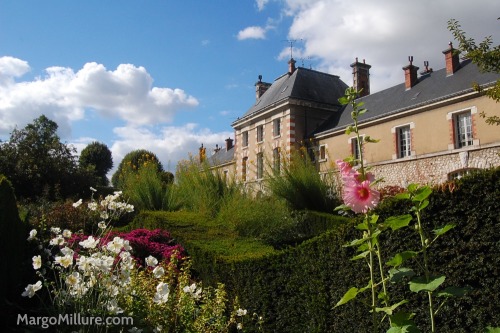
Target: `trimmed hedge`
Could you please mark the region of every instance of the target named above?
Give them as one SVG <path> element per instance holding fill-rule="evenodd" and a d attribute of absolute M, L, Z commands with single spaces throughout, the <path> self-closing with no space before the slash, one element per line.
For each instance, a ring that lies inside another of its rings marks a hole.
<path fill-rule="evenodd" d="M 231 234 L 230 230 L 221 230 L 205 221 L 180 218 L 176 221 L 163 222 L 167 215 L 156 215 L 155 228 L 162 225 L 181 241 L 194 260 L 194 267 L 205 284 L 224 283 L 230 297 L 238 296 L 241 304 L 251 312 L 255 312 L 264 317 L 264 331 L 271 332 L 370 332 L 371 318 L 366 307 L 358 302 L 351 302 L 338 308 L 332 308 L 351 286 L 363 287 L 369 279 L 366 264 L 361 261 L 349 261 L 355 250 L 341 246 L 359 237 L 359 231 L 353 228 L 354 223 L 340 223 L 332 229 L 299 245 L 279 251 L 267 250 L 254 255 L 233 252 L 232 248 L 249 247 L 236 236 L 225 244 L 220 239 Z M 438 240 L 431 248 L 430 266 L 437 273 L 445 274 L 447 278 L 444 287 L 451 285 L 472 287 L 472 291 L 463 298 L 450 300 L 439 312 L 436 319 L 439 332 L 483 332 L 486 326 L 500 326 L 500 168 L 471 175 L 435 189 L 422 220 L 427 231 L 452 222 L 458 226 Z M 398 301 L 404 298 L 410 300 L 405 309 L 416 312 L 415 320 L 422 332 L 430 331 L 427 315 L 426 295 L 411 293 L 406 285 L 390 285 L 391 300 Z M 386 259 L 401 250 L 418 249 L 419 236 L 409 227 L 385 235 L 381 240 Z M 385 217 L 407 213 L 408 203 L 388 200 L 377 209 L 382 221 Z M 147 212 L 147 221 L 151 221 L 155 215 Z"/>

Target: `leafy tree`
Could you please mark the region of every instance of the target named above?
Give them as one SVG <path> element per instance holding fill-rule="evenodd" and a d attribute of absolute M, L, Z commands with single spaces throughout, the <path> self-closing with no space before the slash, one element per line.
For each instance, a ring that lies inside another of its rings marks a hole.
<path fill-rule="evenodd" d="M 78 174 L 74 148 L 61 142 L 57 132 L 58 127 L 57 123 L 42 115 L 22 129 L 14 129 L 8 142 L 0 143 L 0 172 L 7 176 L 11 181 L 19 198 L 28 198 L 45 197 L 50 200 L 59 197 L 67 197 L 77 193 L 81 186 L 77 182 L 85 177 Z"/>
<path fill-rule="evenodd" d="M 112 153 L 105 144 L 95 141 L 86 146 L 81 152 L 79 159 L 79 163 L 80 167 L 88 170 L 94 173 L 97 178 L 98 184 L 96 185 L 108 185 L 108 180 L 106 176 L 107 172 L 113 167 Z"/>
<path fill-rule="evenodd" d="M 125 156 L 118 166 L 117 171 L 113 174 L 112 178 L 112 182 L 113 186 L 119 188 L 123 188 L 125 182 L 125 178 L 130 174 L 137 174 L 138 170 L 145 165 L 151 164 L 151 163 L 156 165 L 156 169 L 158 173 L 163 173 L 163 167 L 157 156 L 154 153 L 144 149 L 139 149 L 131 152 L 126 155 Z"/>
<path fill-rule="evenodd" d="M 458 21 L 454 19 L 450 19 L 448 22 L 448 28 L 452 33 L 454 37 L 459 43 L 459 49 L 464 52 L 468 58 L 479 67 L 481 71 L 500 73 L 500 45 L 492 46 L 493 41 L 491 36 L 486 37 L 484 40 L 477 45 L 473 38 L 468 38 L 462 29 Z M 500 79 L 496 82 L 495 86 L 485 92 L 485 94 L 497 102 L 500 102 Z M 500 125 L 500 117 L 496 116 L 487 116 L 483 111 L 480 115 L 484 118 L 486 118 L 486 122 L 491 125 Z M 475 83 L 474 87 L 477 91 L 481 90 L 479 86 Z"/>

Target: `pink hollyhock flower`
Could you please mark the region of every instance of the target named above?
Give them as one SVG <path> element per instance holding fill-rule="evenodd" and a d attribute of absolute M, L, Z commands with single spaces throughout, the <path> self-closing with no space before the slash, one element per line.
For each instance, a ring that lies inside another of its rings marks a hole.
<path fill-rule="evenodd" d="M 370 185 L 371 181 L 367 179 L 359 183 L 355 178 L 353 181 L 346 183 L 344 188 L 343 197 L 344 203 L 352 209 L 356 213 L 366 213 L 367 211 L 376 207 L 380 199 L 380 193 L 376 190 L 371 188 Z"/>
<path fill-rule="evenodd" d="M 342 160 L 339 159 L 335 161 L 339 169 L 342 176 L 343 177 L 345 177 L 350 176 L 353 171 L 351 164 Z"/>

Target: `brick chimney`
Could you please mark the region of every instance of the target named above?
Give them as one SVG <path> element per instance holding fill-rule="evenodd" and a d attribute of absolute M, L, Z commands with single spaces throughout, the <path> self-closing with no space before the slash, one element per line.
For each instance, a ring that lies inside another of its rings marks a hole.
<path fill-rule="evenodd" d="M 449 43 L 449 48 L 441 52 L 445 55 L 446 71 L 447 76 L 452 75 L 460 68 L 459 53 L 459 51 L 453 48 L 452 42 Z"/>
<path fill-rule="evenodd" d="M 233 139 L 229 138 L 225 140 L 226 144 L 226 151 L 229 151 L 233 146 Z"/>
<path fill-rule="evenodd" d="M 288 72 L 290 75 L 293 74 L 296 69 L 295 65 L 296 61 L 292 58 L 288 61 L 289 68 Z"/>
<path fill-rule="evenodd" d="M 353 69 L 353 87 L 359 91 L 360 89 L 359 97 L 368 96 L 370 93 L 369 69 L 371 68 L 371 65 L 366 64 L 364 58 L 362 63 L 359 62 L 357 57 L 355 62 L 350 65 Z"/>
<path fill-rule="evenodd" d="M 410 89 L 417 84 L 418 81 L 417 74 L 419 67 L 412 65 L 413 59 L 412 55 L 408 57 L 409 61 L 409 65 L 406 66 L 402 68 L 405 72 L 405 84 L 406 90 Z"/>
<path fill-rule="evenodd" d="M 199 149 L 199 157 L 200 163 L 203 163 L 205 161 L 206 157 L 206 149 L 203 145 L 202 143 L 201 146 Z"/>
<path fill-rule="evenodd" d="M 259 81 L 255 83 L 256 89 L 256 99 L 258 100 L 268 89 L 271 85 L 271 83 L 263 82 L 262 79 L 262 75 L 259 75 L 258 77 Z"/>

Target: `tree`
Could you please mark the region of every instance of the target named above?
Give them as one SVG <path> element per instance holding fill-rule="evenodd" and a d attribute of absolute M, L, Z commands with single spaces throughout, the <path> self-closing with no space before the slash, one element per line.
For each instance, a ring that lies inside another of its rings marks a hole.
<path fill-rule="evenodd" d="M 126 155 L 125 156 L 118 166 L 117 171 L 113 174 L 112 178 L 112 182 L 113 186 L 119 188 L 123 188 L 125 177 L 130 174 L 136 174 L 141 167 L 151 163 L 155 164 L 158 173 L 163 173 L 163 167 L 157 156 L 152 152 L 143 149 L 139 149 L 131 152 Z"/>
<path fill-rule="evenodd" d="M 448 22 L 448 28 L 452 33 L 454 37 L 459 43 L 459 49 L 465 53 L 468 58 L 479 67 L 481 71 L 500 73 L 500 45 L 492 46 L 492 37 L 488 36 L 481 42 L 477 45 L 473 38 L 468 38 L 462 29 L 458 21 L 454 19 L 450 19 Z M 500 78 L 492 88 L 484 92 L 488 96 L 497 102 L 500 102 Z M 496 116 L 487 116 L 484 111 L 480 113 L 481 117 L 486 118 L 486 122 L 491 125 L 500 125 L 500 117 Z M 473 87 L 478 91 L 482 91 L 476 83 Z"/>
<path fill-rule="evenodd" d="M 79 159 L 79 163 L 80 167 L 88 170 L 94 173 L 97 178 L 98 184 L 95 185 L 101 185 L 106 186 L 109 182 L 106 175 L 109 170 L 113 167 L 112 153 L 105 144 L 98 142 L 94 141 L 85 147 L 81 152 Z"/>
<path fill-rule="evenodd" d="M 8 177 L 12 183 L 18 198 L 34 198 L 43 196 L 49 199 L 55 199 L 59 197 L 68 197 L 75 193 L 81 187 L 74 183 L 83 177 L 77 177 L 77 166 L 75 157 L 76 149 L 63 143 L 57 134 L 58 124 L 43 115 L 22 129 L 14 129 L 8 142 L 0 144 L 0 172 Z"/>

